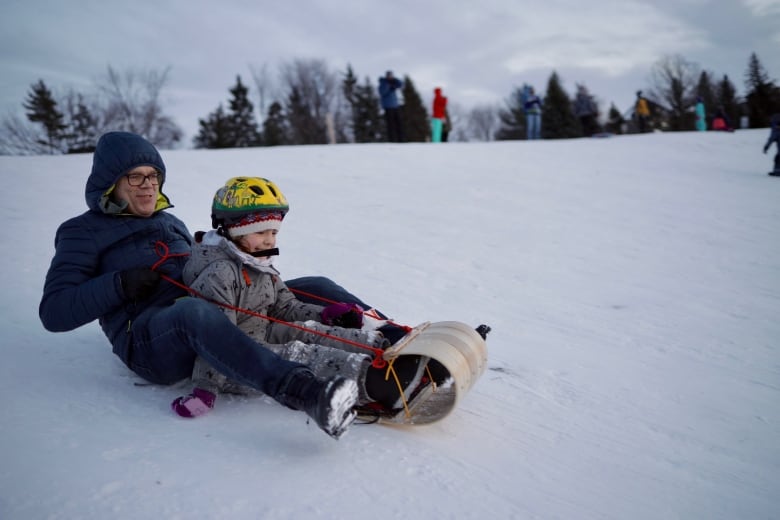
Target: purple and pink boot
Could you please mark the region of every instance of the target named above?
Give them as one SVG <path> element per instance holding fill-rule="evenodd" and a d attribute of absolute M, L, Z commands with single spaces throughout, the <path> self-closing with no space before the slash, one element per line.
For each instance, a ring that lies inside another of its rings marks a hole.
<path fill-rule="evenodd" d="M 186 418 L 194 418 L 208 413 L 214 406 L 216 398 L 215 394 L 206 390 L 196 387 L 189 395 L 176 398 L 171 404 L 172 409 L 180 416 Z"/>

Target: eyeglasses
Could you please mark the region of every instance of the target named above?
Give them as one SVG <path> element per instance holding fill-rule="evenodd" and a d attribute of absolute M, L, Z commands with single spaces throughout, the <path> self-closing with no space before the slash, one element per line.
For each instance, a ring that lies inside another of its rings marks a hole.
<path fill-rule="evenodd" d="M 128 174 L 124 177 L 126 177 L 129 185 L 135 187 L 143 185 L 146 180 L 150 180 L 149 181 L 151 185 L 159 185 L 162 178 L 162 173 L 156 172 L 148 175 L 137 173 Z"/>

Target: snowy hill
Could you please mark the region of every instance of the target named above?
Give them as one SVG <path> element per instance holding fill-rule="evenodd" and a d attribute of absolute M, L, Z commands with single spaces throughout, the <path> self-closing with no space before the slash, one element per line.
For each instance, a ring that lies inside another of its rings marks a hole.
<path fill-rule="evenodd" d="M 0 157 L 4 194 L 0 238 L 6 249 L 0 273 L 0 325 L 3 357 L 0 370 L 0 513 L 3 520 L 51 519 L 334 518 L 742 519 L 778 518 L 780 463 L 780 180 L 766 176 L 772 157 L 760 154 L 767 132 L 753 129 L 732 134 L 690 133 L 533 142 L 313 146 L 247 150 L 162 152 L 170 173 L 165 189 L 191 231 L 208 228 L 211 195 L 228 177 L 261 175 L 277 181 L 292 205 L 279 238 L 280 268 L 286 278 L 314 274 L 328 275 L 402 323 L 443 320 L 490 324 L 488 369 L 452 416 L 435 425 L 411 429 L 358 425 L 336 443 L 305 418 L 265 398 L 220 398 L 214 413 L 190 422 L 173 416 L 168 403 L 187 386 L 146 387 L 116 359 L 96 323 L 66 334 L 50 334 L 39 325 L 37 307 L 58 223 L 86 209 L 83 192 L 92 156 Z"/>

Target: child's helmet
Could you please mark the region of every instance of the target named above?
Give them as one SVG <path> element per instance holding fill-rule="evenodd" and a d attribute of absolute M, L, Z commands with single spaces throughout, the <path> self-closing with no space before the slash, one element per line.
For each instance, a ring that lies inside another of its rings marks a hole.
<path fill-rule="evenodd" d="M 238 225 L 248 217 L 255 215 L 274 215 L 280 222 L 289 209 L 287 201 L 280 189 L 271 181 L 264 178 L 252 177 L 236 177 L 228 180 L 225 185 L 216 191 L 212 204 L 212 227 L 216 229 L 222 229 Z"/>

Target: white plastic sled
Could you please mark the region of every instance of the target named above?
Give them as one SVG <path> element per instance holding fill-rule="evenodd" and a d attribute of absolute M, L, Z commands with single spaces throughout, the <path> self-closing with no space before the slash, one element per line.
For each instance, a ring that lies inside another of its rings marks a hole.
<path fill-rule="evenodd" d="M 426 322 L 416 327 L 400 341 L 385 351 L 383 358 L 389 362 L 397 356 L 412 355 L 426 356 L 438 362 L 449 372 L 449 376 L 443 384 L 429 382 L 416 389 L 402 408 L 391 412 L 374 410 L 369 407 L 361 407 L 358 411 L 358 417 L 365 422 L 377 422 L 381 424 L 420 425 L 440 421 L 451 413 L 485 370 L 487 363 L 487 349 L 486 342 L 474 328 L 461 322 L 445 321 L 443 322 Z"/>

